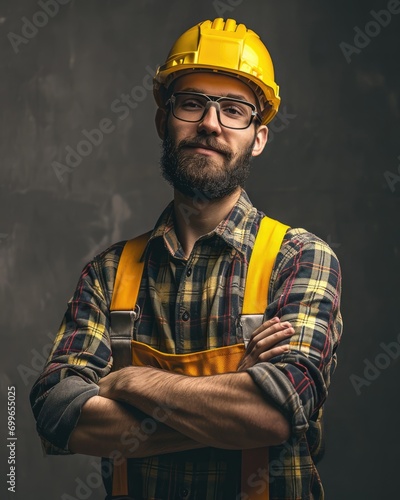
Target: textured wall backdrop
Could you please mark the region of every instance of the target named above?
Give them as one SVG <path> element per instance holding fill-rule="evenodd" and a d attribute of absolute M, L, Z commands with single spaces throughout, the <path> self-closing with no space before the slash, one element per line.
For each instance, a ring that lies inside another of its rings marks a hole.
<path fill-rule="evenodd" d="M 320 466 L 328 500 L 344 500 L 398 498 L 397 483 L 399 432 L 397 406 L 400 342 L 398 316 L 400 163 L 399 122 L 400 1 L 392 0 L 317 1 L 227 0 L 216 1 L 152 0 L 20 0 L 16 2 L 0 0 L 1 127 L 0 144 L 0 263 L 1 327 L 0 498 L 48 500 L 103 499 L 96 459 L 83 456 L 43 458 L 28 400 L 29 391 L 40 369 L 84 263 L 112 243 L 150 229 L 172 193 L 159 174 L 159 142 L 154 126 L 155 107 L 150 89 L 151 76 L 177 35 L 190 26 L 206 18 L 231 17 L 252 27 L 264 39 L 273 57 L 282 96 L 281 113 L 271 126 L 271 140 L 264 154 L 256 160 L 246 189 L 257 207 L 288 224 L 307 228 L 332 244 L 342 263 L 344 279 L 343 308 L 345 331 L 326 411 L 326 456 Z M 7 399 L 8 387 L 15 386 L 17 406 L 17 448 L 16 493 L 8 492 Z M 131 94 L 130 107 L 123 102 Z M 90 135 L 93 144 L 82 142 Z"/>

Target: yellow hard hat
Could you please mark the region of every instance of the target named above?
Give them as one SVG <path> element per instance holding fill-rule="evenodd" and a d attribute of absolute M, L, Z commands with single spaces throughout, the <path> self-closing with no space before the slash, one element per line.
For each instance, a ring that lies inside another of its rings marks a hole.
<path fill-rule="evenodd" d="M 238 77 L 250 86 L 255 93 L 259 101 L 261 109 L 262 123 L 266 124 L 271 121 L 277 112 L 280 104 L 279 87 L 274 80 L 274 68 L 269 52 L 257 34 L 242 24 L 237 24 L 236 20 L 217 18 L 212 21 L 208 20 L 200 23 L 183 33 L 177 40 L 170 51 L 166 63 L 159 67 L 154 78 L 154 95 L 157 103 L 161 108 L 165 104 L 167 90 L 172 81 L 184 73 L 197 70 L 206 71 L 217 71 Z"/>

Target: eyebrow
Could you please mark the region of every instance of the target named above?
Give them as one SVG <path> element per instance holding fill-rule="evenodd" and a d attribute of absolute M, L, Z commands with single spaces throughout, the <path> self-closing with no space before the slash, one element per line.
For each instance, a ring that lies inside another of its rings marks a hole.
<path fill-rule="evenodd" d="M 251 102 L 243 95 L 241 94 L 228 93 L 220 95 L 220 97 L 230 97 L 236 99 L 243 100 L 247 102 Z M 185 92 L 192 92 L 201 93 L 207 95 L 207 92 L 203 89 L 196 88 L 192 87 L 188 87 L 188 88 L 181 89 L 180 91 Z M 215 95 L 213 94 L 208 94 L 211 95 Z"/>

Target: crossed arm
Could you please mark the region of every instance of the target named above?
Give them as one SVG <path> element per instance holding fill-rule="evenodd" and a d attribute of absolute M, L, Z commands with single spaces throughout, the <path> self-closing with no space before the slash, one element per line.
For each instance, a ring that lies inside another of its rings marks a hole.
<path fill-rule="evenodd" d="M 270 323 L 255 332 L 237 373 L 195 379 L 147 368 L 132 368 L 108 375 L 109 369 L 105 354 L 107 347 L 103 341 L 103 332 L 107 327 L 107 302 L 105 294 L 108 273 L 102 275 L 103 264 L 96 261 L 86 267 L 65 316 L 47 366 L 32 388 L 31 400 L 38 427 L 48 454 L 71 452 L 107 456 L 116 451 L 127 457 L 139 457 L 203 447 L 208 445 L 244 448 L 254 446 L 255 435 L 258 447 L 284 441 L 290 432 L 284 414 L 290 419 L 291 433 L 302 434 L 307 430 L 309 419 L 325 400 L 331 376 L 336 366 L 336 349 L 341 338 L 342 324 L 339 307 L 341 283 L 340 267 L 336 257 L 327 245 L 303 230 L 292 230 L 277 262 L 268 316 L 276 315 L 290 322 L 296 332 L 290 340 L 290 352 L 276 343 L 292 335 L 292 331 Z M 101 392 L 99 396 L 92 396 L 96 392 L 99 379 Z M 276 356 L 279 362 L 265 362 Z"/>
<path fill-rule="evenodd" d="M 69 440 L 69 448 L 73 452 L 99 456 L 109 456 L 112 452 L 119 451 L 126 457 L 140 457 L 210 446 L 229 449 L 245 449 L 280 444 L 289 437 L 290 429 L 289 424 L 283 414 L 267 401 L 249 374 L 245 370 L 258 362 L 265 361 L 284 352 L 287 347 L 275 345 L 295 333 L 289 323 L 273 318 L 254 332 L 237 372 L 205 377 L 188 377 L 149 367 L 128 367 L 108 375 L 100 381 L 100 393 L 87 401 L 83 407 L 80 419 Z"/>

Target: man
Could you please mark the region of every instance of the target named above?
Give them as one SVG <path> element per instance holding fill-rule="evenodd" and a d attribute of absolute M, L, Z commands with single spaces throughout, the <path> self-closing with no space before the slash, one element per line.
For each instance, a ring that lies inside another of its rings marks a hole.
<path fill-rule="evenodd" d="M 111 459 L 102 463 L 107 498 L 156 499 L 322 499 L 324 494 L 314 463 L 321 449 L 321 411 L 336 362 L 335 352 L 341 335 L 340 296 L 340 267 L 334 254 L 324 242 L 303 229 L 289 229 L 277 222 L 279 238 L 273 236 L 275 229 L 261 230 L 268 218 L 254 208 L 243 189 L 251 158 L 261 154 L 268 139 L 267 123 L 276 115 L 280 101 L 269 53 L 256 34 L 232 20 L 217 19 L 199 24 L 183 34 L 172 47 L 167 62 L 158 70 L 153 87 L 158 107 L 155 124 L 163 142 L 162 173 L 174 188 L 174 200 L 163 213 L 151 234 L 133 242 L 115 244 L 86 265 L 64 318 L 47 365 L 32 390 L 31 399 L 37 427 L 48 453 L 82 453 Z M 116 318 L 129 318 L 123 329 L 134 332 L 127 363 L 121 361 L 118 344 L 109 338 L 121 328 Z M 247 307 L 249 292 L 265 306 Z M 267 233 L 265 250 L 259 251 L 261 234 Z M 276 245 L 269 270 L 266 254 Z M 135 258 L 144 269 L 133 271 Z M 267 276 L 267 285 L 263 292 L 262 281 Z M 114 304 L 122 299 L 123 308 Z M 135 279 L 139 293 L 133 291 Z"/>

